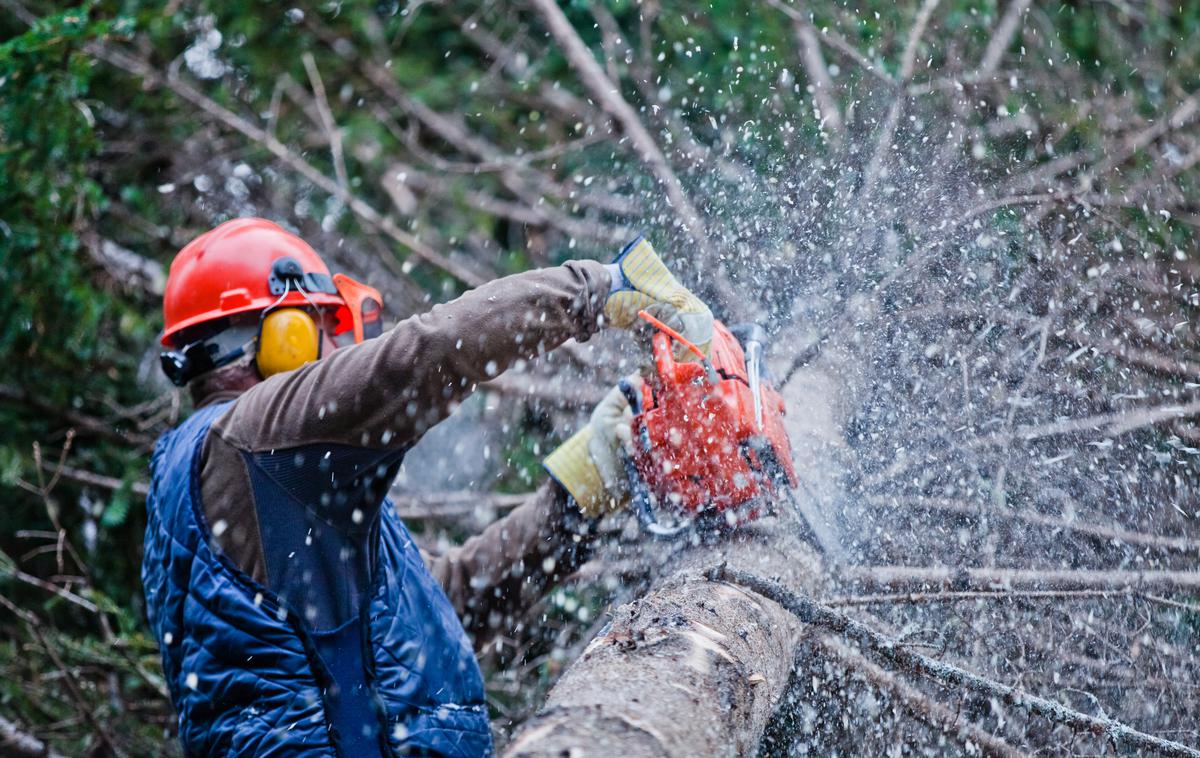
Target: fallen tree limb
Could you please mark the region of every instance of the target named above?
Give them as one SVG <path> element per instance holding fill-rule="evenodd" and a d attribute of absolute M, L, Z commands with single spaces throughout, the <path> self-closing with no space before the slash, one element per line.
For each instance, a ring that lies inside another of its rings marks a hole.
<path fill-rule="evenodd" d="M 63 758 L 61 754 L 53 750 L 45 743 L 33 736 L 23 731 L 14 723 L 0 715 L 0 754 L 17 758 Z"/>
<path fill-rule="evenodd" d="M 1133 597 L 1164 606 L 1200 613 L 1200 605 L 1189 604 L 1135 591 L 1130 589 L 1112 591 L 1108 590 L 1030 590 L 1022 591 L 1000 590 L 918 592 L 845 596 L 829 599 L 828 604 L 834 607 L 905 604 L 928 604 L 983 601 L 1064 599 L 1069 600 L 1084 600 Z"/>
<path fill-rule="evenodd" d="M 742 586 L 781 605 L 803 622 L 836 633 L 860 646 L 865 652 L 899 666 L 904 670 L 946 683 L 975 691 L 1065 725 L 1109 740 L 1119 748 L 1150 750 L 1164 755 L 1200 758 L 1200 751 L 1179 743 L 1144 733 L 1111 718 L 1090 716 L 1053 701 L 1031 694 L 989 678 L 909 650 L 890 638 L 841 613 L 786 588 L 777 582 L 722 564 L 707 572 L 710 580 Z"/>
<path fill-rule="evenodd" d="M 1124 589 L 1186 591 L 1200 591 L 1200 572 L 1157 570 L 1136 571 L 1128 570 L 964 568 L 947 567 L 868 566 L 846 566 L 841 572 L 841 579 L 869 587 L 895 589 L 914 587 L 924 590 L 942 588 L 964 591 L 972 589 L 1014 589 L 1101 590 L 1116 591 Z"/>

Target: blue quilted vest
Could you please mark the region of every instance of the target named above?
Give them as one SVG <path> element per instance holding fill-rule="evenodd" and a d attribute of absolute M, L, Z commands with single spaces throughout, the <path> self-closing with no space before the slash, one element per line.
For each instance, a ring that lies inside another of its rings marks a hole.
<path fill-rule="evenodd" d="M 159 643 L 170 693 L 178 713 L 179 735 L 188 756 L 241 755 L 341 756 L 339 731 L 327 698 L 331 672 L 317 653 L 316 642 L 293 610 L 210 547 L 210 533 L 200 502 L 200 458 L 209 426 L 228 404 L 203 408 L 159 440 L 154 451 L 142 574 L 150 625 Z M 427 570 L 407 530 L 385 500 L 379 530 L 377 567 L 358 625 L 371 713 L 357 716 L 378 722 L 381 753 L 477 757 L 492 752 L 481 674 L 465 634 L 447 598 Z"/>

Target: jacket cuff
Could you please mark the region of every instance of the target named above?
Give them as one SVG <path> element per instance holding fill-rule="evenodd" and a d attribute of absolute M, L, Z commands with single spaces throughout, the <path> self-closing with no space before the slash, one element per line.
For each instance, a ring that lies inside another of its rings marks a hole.
<path fill-rule="evenodd" d="M 564 265 L 582 279 L 583 285 L 578 306 L 580 314 L 580 330 L 576 337 L 580 341 L 584 341 L 597 332 L 603 322 L 604 308 L 612 286 L 612 276 L 606 265 L 597 261 L 586 259 L 568 261 Z"/>

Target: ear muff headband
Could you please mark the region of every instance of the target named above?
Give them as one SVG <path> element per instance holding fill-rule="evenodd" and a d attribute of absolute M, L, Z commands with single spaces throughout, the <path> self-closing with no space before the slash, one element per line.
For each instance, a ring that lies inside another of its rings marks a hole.
<path fill-rule="evenodd" d="M 265 313 L 260 323 L 256 360 L 259 373 L 265 378 L 295 369 L 320 357 L 320 330 L 311 315 L 299 308 L 283 308 Z"/>

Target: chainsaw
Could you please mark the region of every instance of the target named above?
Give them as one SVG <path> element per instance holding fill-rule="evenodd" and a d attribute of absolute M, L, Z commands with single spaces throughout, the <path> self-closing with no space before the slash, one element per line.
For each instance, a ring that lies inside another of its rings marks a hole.
<path fill-rule="evenodd" d="M 797 485 L 790 444 L 783 422 L 786 406 L 763 369 L 763 351 L 767 335 L 758 325 L 729 328 L 716 321 L 708 356 L 681 335 L 643 310 L 639 315 L 656 329 L 651 339 L 654 373 L 639 389 L 624 380 L 620 386 L 632 409 L 632 452 L 624 462 L 631 493 L 631 505 L 644 531 L 658 538 L 674 538 L 696 528 L 701 531 L 734 529 L 771 512 L 773 503 Z M 677 361 L 671 343 L 678 342 L 699 357 L 697 361 Z"/>

